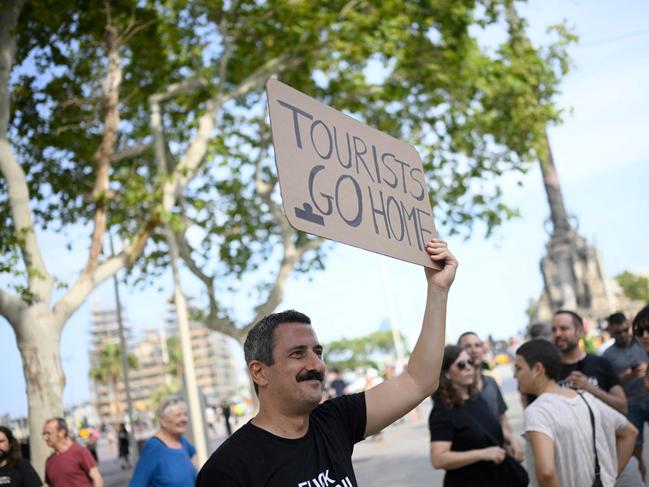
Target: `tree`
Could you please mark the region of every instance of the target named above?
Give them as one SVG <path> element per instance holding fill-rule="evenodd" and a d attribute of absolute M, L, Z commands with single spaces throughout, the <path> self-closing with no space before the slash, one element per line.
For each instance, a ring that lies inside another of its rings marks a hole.
<path fill-rule="evenodd" d="M 508 13 L 509 2 L 497 3 L 464 2 L 453 6 L 443 2 L 433 2 L 423 6 L 407 2 L 383 2 L 380 7 L 360 1 L 358 9 L 349 9 L 347 18 L 331 21 L 344 33 L 347 20 L 362 34 L 332 42 L 328 59 L 311 58 L 317 75 L 311 80 L 284 80 L 388 133 L 416 144 L 423 158 L 438 223 L 449 233 L 469 232 L 474 221 L 485 222 L 488 235 L 493 228 L 517 213 L 503 204 L 499 186 L 488 182 L 506 172 L 523 172 L 545 153 L 545 125 L 558 121 L 559 111 L 552 102 L 561 76 L 568 70 L 565 48 L 574 39 L 565 29 L 557 27 L 558 42 L 547 48 L 535 48 L 521 33 L 525 21 Z M 280 304 L 284 285 L 291 272 L 323 268 L 326 251 L 322 240 L 295 231 L 287 224 L 277 197 L 277 181 L 268 148 L 270 142 L 263 97 L 250 96 L 227 137 L 229 180 L 218 177 L 223 168 L 202 174 L 201 185 L 188 188 L 183 197 L 177 230 L 180 252 L 188 268 L 205 286 L 205 306 L 194 308 L 194 318 L 242 342 L 253 324 Z M 233 291 L 241 292 L 241 287 L 226 277 L 253 275 L 258 287 L 248 293 L 255 306 L 251 315 L 241 319 L 228 310 L 222 297 Z M 505 20 L 510 36 L 495 50 L 484 49 L 470 33 L 470 27 L 486 27 Z M 370 60 L 374 61 L 385 71 L 380 81 L 373 81 L 365 74 Z M 219 201 L 207 201 L 200 195 L 214 186 L 219 189 Z"/>
<path fill-rule="evenodd" d="M 630 299 L 649 303 L 649 279 L 648 277 L 635 274 L 628 271 L 625 271 L 615 277 L 616 280 L 623 290 L 625 295 Z"/>
<path fill-rule="evenodd" d="M 95 382 L 109 386 L 113 405 L 111 412 L 113 419 L 117 418 L 119 423 L 124 412 L 120 409 L 120 402 L 117 397 L 118 382 L 123 379 L 122 354 L 121 347 L 117 344 L 109 341 L 105 341 L 100 349 L 98 359 L 95 366 L 90 371 L 90 376 Z M 137 357 L 131 353 L 127 353 L 127 361 L 129 370 L 136 370 L 139 366 Z"/>
<path fill-rule="evenodd" d="M 355 369 L 359 367 L 370 366 L 376 369 L 380 369 L 379 362 L 384 355 L 390 354 L 395 355 L 394 341 L 391 331 L 378 331 L 365 336 L 349 339 L 345 338 L 331 342 L 325 346 L 325 361 L 330 368 L 347 369 Z M 402 336 L 402 342 L 406 338 Z"/>
<path fill-rule="evenodd" d="M 452 232 L 468 228 L 475 219 L 485 221 L 489 229 L 514 213 L 502 204 L 499 186 L 483 182 L 508 171 L 523 171 L 536 156 L 540 128 L 559 117 L 553 101 L 558 81 L 565 70 L 564 36 L 547 50 L 525 47 L 512 35 L 496 50 L 482 48 L 469 29 L 491 26 L 503 20 L 505 1 L 409 2 L 255 0 L 174 2 L 44 1 L 5 0 L 0 8 L 0 273 L 6 274 L 0 292 L 0 313 L 14 329 L 22 358 L 28 396 L 31 438 L 37 438 L 45 418 L 62 413 L 61 395 L 65 382 L 58 349 L 62 328 L 97 285 L 126 268 L 132 281 L 144 284 L 168 264 L 162 223 L 174 229 L 177 235 L 197 235 L 181 243 L 188 266 L 205 282 L 209 303 L 202 312 L 205 323 L 240 339 L 254 320 L 242 323 L 225 308 L 220 295 L 241 275 L 272 269 L 256 293 L 255 317 L 271 311 L 281 300 L 283 285 L 289 273 L 323 267 L 326 249 L 320 240 L 290 230 L 277 204 L 276 180 L 268 154 L 268 133 L 263 116 L 263 83 L 272 75 L 391 134 L 417 143 L 424 158 L 439 221 Z M 39 245 L 45 231 L 68 232 L 72 229 L 88 231 L 87 250 L 75 280 L 61 283 L 50 271 L 52 263 Z M 105 230 L 118 234 L 123 248 L 112 258 L 103 253 Z M 46 445 L 36 441 L 32 450 L 35 465 L 43 465 Z M 384 72 L 379 81 L 370 79 L 373 66 Z"/>

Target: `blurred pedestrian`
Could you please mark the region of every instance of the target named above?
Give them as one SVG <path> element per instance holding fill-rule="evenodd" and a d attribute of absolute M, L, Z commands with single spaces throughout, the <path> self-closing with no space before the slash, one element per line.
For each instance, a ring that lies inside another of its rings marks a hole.
<path fill-rule="evenodd" d="M 131 467 L 129 452 L 130 448 L 129 434 L 126 428 L 125 423 L 120 423 L 118 433 L 118 452 L 120 463 L 121 470 L 122 469 L 132 468 Z"/>
<path fill-rule="evenodd" d="M 230 423 L 231 409 L 229 402 L 227 400 L 223 400 L 221 404 L 221 409 L 224 420 L 226 431 L 228 438 L 232 433 L 231 427 Z"/>
<path fill-rule="evenodd" d="M 528 333 L 530 340 L 537 339 L 544 339 L 548 341 L 552 339 L 552 332 L 551 327 L 548 323 L 540 322 L 536 322 L 529 326 Z"/>
<path fill-rule="evenodd" d="M 339 397 L 343 395 L 347 386 L 346 382 L 342 379 L 341 374 L 339 369 L 333 368 L 331 372 L 331 380 L 329 385 L 330 391 L 330 397 Z"/>
<path fill-rule="evenodd" d="M 86 442 L 86 446 L 92 455 L 94 459 L 97 464 L 99 463 L 97 452 L 97 443 L 100 435 L 98 429 L 91 429 L 87 438 Z"/>
<path fill-rule="evenodd" d="M 87 448 L 78 444 L 69 438 L 67 424 L 64 418 L 56 417 L 46 421 L 43 428 L 43 437 L 48 446 L 54 450 L 46 461 L 45 470 L 45 482 L 51 487 L 103 487 L 103 480 L 93 457 Z"/>
<path fill-rule="evenodd" d="M 499 421 L 492 413 L 477 389 L 475 368 L 473 360 L 465 350 L 456 345 L 446 345 L 444 352 L 438 389 L 433 396 L 433 409 L 429 417 L 430 445 L 431 462 L 434 468 L 446 470 L 443 485 L 457 487 L 478 485 L 486 487 L 515 486 L 527 486 L 527 474 L 517 461 L 508 455 L 504 447 L 503 429 Z"/>
<path fill-rule="evenodd" d="M 647 305 L 636 314 L 632 325 L 634 335 L 639 341 L 649 355 L 649 305 Z M 649 367 L 645 374 L 644 383 L 645 381 L 645 390 L 649 392 Z"/>
<path fill-rule="evenodd" d="M 639 464 L 643 479 L 645 479 L 646 471 L 642 456 L 644 424 L 649 421 L 649 396 L 644 386 L 644 379 L 649 361 L 649 356 L 644 348 L 631 332 L 631 324 L 623 313 L 617 312 L 608 317 L 608 329 L 615 342 L 612 346 L 607 349 L 602 356 L 610 362 L 615 372 L 618 376 L 627 398 L 628 406 L 628 418 L 639 431 L 634 452 Z"/>
<path fill-rule="evenodd" d="M 465 332 L 460 337 L 458 341 L 458 345 L 465 350 L 473 361 L 473 365 L 476 375 L 476 379 L 475 388 L 486 403 L 493 416 L 500 422 L 502 429 L 506 447 L 509 453 L 518 461 L 522 461 L 524 453 L 520 444 L 512 433 L 508 418 L 506 413 L 507 407 L 499 387 L 495 379 L 487 375 L 483 374 L 484 366 L 484 345 L 479 336 L 473 332 Z"/>
<path fill-rule="evenodd" d="M 521 392 L 537 395 L 537 399 L 524 410 L 524 432 L 529 445 L 526 457 L 532 486 L 558 486 L 583 487 L 599 486 L 612 487 L 632 455 L 637 429 L 621 414 L 587 392 L 578 393 L 571 389 L 563 388 L 557 384 L 562 365 L 560 353 L 553 344 L 544 340 L 531 340 L 517 350 L 515 360 L 515 376 L 518 381 Z"/>
<path fill-rule="evenodd" d="M 194 487 L 196 475 L 196 450 L 185 437 L 188 421 L 187 406 L 178 396 L 167 396 L 161 400 L 156 412 L 159 425 L 158 431 L 144 445 L 129 486 L 134 487 Z"/>
<path fill-rule="evenodd" d="M 560 354 L 562 364 L 558 384 L 563 387 L 588 392 L 623 415 L 627 415 L 628 407 L 625 393 L 620 384 L 620 380 L 609 362 L 603 358 L 580 349 L 579 343 L 585 332 L 582 318 L 577 313 L 567 310 L 559 310 L 554 313 L 552 320 L 552 340 Z M 633 487 L 642 485 L 642 481 L 637 460 L 633 457 L 627 464 L 615 485 L 619 487 Z"/>
<path fill-rule="evenodd" d="M 21 457 L 21 452 L 19 444 L 13 435 L 10 429 L 4 426 L 0 426 L 0 486 L 7 487 L 40 487 L 42 483 L 38 475 L 29 462 Z"/>

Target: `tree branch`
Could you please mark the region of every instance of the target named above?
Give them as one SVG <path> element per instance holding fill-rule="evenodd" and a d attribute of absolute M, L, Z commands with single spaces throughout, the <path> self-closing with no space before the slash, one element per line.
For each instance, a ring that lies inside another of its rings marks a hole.
<path fill-rule="evenodd" d="M 22 300 L 15 296 L 11 295 L 11 294 L 0 289 L 0 315 L 4 317 L 11 325 L 15 329 L 21 321 L 20 318 L 20 314 L 26 309 L 26 305 Z"/>
<path fill-rule="evenodd" d="M 152 142 L 147 142 L 136 146 L 128 147 L 114 153 L 113 154 L 110 161 L 112 163 L 118 162 L 122 160 L 136 157 L 144 153 L 151 148 L 152 148 L 153 144 Z"/>
<path fill-rule="evenodd" d="M 131 266 L 142 252 L 147 240 L 161 221 L 156 213 L 138 232 L 127 247 L 118 254 L 97 265 L 93 273 L 81 273 L 77 280 L 53 308 L 54 321 L 61 329 L 66 321 L 78 308 L 98 285 L 108 278 L 113 276 L 120 270 Z"/>
<path fill-rule="evenodd" d="M 20 247 L 27 274 L 28 286 L 30 291 L 39 302 L 50 303 L 53 280 L 49 274 L 41 254 L 35 233 L 30 205 L 30 197 L 25 174 L 22 168 L 16 159 L 11 146 L 7 138 L 10 112 L 9 81 L 11 70 L 13 66 L 16 47 L 16 39 L 14 34 L 24 1 L 20 0 L 9 0 L 1 2 L 0 13 L 0 172 L 5 178 L 8 189 L 8 197 L 14 228 L 14 233 Z"/>
<path fill-rule="evenodd" d="M 103 247 L 103 241 L 106 228 L 107 214 L 107 207 L 109 196 L 109 171 L 119 128 L 120 115 L 118 106 L 119 100 L 119 90 L 122 80 L 122 73 L 121 60 L 119 54 L 119 40 L 117 32 L 110 19 L 110 7 L 107 3 L 107 27 L 104 41 L 108 62 L 106 77 L 103 83 L 104 128 L 102 141 L 94 156 L 97 168 L 95 187 L 93 191 L 93 198 L 95 203 L 94 222 L 94 227 L 87 264 L 84 272 L 91 273 L 96 266 L 99 255 Z"/>
<path fill-rule="evenodd" d="M 207 101 L 205 113 L 199 119 L 197 132 L 168 182 L 165 191 L 166 199 L 164 203 L 164 208 L 170 208 L 173 200 L 173 195 L 180 193 L 185 185 L 196 173 L 202 162 L 207 150 L 207 145 L 216 124 L 216 116 L 221 107 L 228 101 L 244 95 L 260 87 L 271 74 L 282 71 L 293 65 L 299 64 L 300 60 L 293 59 L 289 56 L 281 56 L 269 61 L 240 83 L 237 87 L 225 94 L 218 95 Z"/>
<path fill-rule="evenodd" d="M 225 83 L 227 67 L 233 52 L 234 51 L 233 46 L 228 37 L 229 33 L 227 27 L 227 20 L 235 11 L 240 1 L 236 0 L 232 2 L 232 4 L 228 12 L 224 14 L 219 25 L 219 28 L 224 47 L 223 53 L 220 59 L 219 66 L 219 85 L 221 90 L 225 87 Z"/>
<path fill-rule="evenodd" d="M 148 98 L 150 103 L 160 103 L 181 94 L 201 88 L 205 88 L 209 85 L 207 81 L 201 78 L 194 78 L 196 79 L 185 80 L 170 85 L 163 91 L 152 95 Z"/>

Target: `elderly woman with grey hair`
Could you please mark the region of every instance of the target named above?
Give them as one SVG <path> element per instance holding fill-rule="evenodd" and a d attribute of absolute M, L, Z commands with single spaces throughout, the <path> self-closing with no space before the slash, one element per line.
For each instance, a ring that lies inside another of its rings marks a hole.
<path fill-rule="evenodd" d="M 186 404 L 179 398 L 175 396 L 167 396 L 161 400 L 157 410 L 159 429 L 154 436 L 145 443 L 130 483 L 128 487 L 194 487 L 196 474 L 196 450 L 183 435 L 186 431 L 188 420 Z"/>

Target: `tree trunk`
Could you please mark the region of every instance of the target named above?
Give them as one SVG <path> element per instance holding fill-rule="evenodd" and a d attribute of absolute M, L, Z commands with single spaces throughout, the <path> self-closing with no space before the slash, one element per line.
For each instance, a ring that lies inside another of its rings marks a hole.
<path fill-rule="evenodd" d="M 547 153 L 547 157 L 540 162 L 546 194 L 551 213 L 551 218 L 553 225 L 553 234 L 560 235 L 564 235 L 571 229 L 555 165 L 549 139 L 546 132 L 545 139 Z"/>
<path fill-rule="evenodd" d="M 65 378 L 62 366 L 60 352 L 60 327 L 54 321 L 51 313 L 44 304 L 36 304 L 27 309 L 22 315 L 20 322 L 15 325 L 18 346 L 22 357 L 28 400 L 29 426 L 29 437 L 31 452 L 31 463 L 43 479 L 44 476 L 45 461 L 50 452 L 42 437 L 42 428 L 46 420 L 53 417 L 63 416 L 62 403 L 62 395 L 65 384 Z"/>

